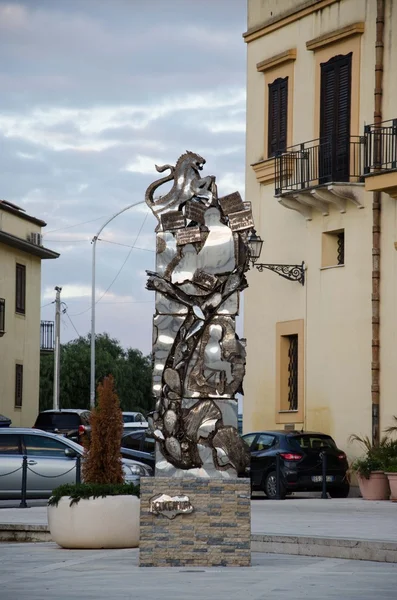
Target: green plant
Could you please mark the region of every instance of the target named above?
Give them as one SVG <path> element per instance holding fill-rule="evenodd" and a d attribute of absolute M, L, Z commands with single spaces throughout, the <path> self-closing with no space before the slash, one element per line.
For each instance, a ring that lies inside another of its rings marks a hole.
<path fill-rule="evenodd" d="M 362 477 L 369 479 L 371 474 L 370 472 L 383 470 L 383 463 L 379 456 L 372 454 L 367 454 L 365 457 L 356 459 L 351 466 L 352 471 L 353 471 Z"/>
<path fill-rule="evenodd" d="M 393 419 L 396 424 L 389 427 L 384 430 L 386 434 L 392 434 L 397 433 L 397 416 L 393 416 Z"/>
<path fill-rule="evenodd" d="M 380 441 L 379 444 L 374 444 L 368 436 L 359 436 L 355 434 L 351 434 L 348 439 L 349 443 L 358 442 L 367 452 L 376 449 L 374 448 L 379 448 L 383 447 L 387 444 L 388 440 L 388 436 L 384 436 Z"/>
<path fill-rule="evenodd" d="M 103 383 L 98 386 L 98 405 L 94 410 L 91 416 L 91 439 L 86 458 L 83 463 L 83 478 L 86 483 L 103 484 L 122 484 L 124 480 L 120 452 L 123 423 L 119 400 L 114 390 L 114 380 L 112 376 L 104 377 Z"/>
<path fill-rule="evenodd" d="M 84 483 L 80 484 L 67 484 L 60 486 L 53 491 L 51 497 L 47 503 L 52 506 L 57 506 L 61 497 L 67 496 L 71 499 L 70 506 L 78 502 L 82 499 L 87 499 L 91 497 L 97 498 L 99 497 L 123 495 L 131 495 L 139 497 L 139 486 L 135 486 L 133 483 L 125 484 L 91 484 Z"/>
<path fill-rule="evenodd" d="M 393 462 L 395 463 L 389 463 L 385 469 L 386 472 L 389 473 L 397 473 L 397 462 Z"/>

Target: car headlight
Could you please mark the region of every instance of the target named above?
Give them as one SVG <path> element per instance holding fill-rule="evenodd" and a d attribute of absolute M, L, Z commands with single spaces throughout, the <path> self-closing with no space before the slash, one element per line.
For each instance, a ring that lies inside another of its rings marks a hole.
<path fill-rule="evenodd" d="M 138 465 L 124 465 L 124 471 L 125 475 L 130 476 L 128 475 L 141 476 L 145 476 L 146 474 L 145 470 L 142 466 Z"/>

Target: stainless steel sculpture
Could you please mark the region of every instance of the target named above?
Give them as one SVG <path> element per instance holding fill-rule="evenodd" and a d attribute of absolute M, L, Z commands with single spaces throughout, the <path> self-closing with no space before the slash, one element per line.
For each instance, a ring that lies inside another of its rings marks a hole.
<path fill-rule="evenodd" d="M 153 330 L 153 391 L 156 398 L 156 407 L 150 418 L 150 425 L 156 440 L 156 475 L 173 476 L 233 477 L 244 473 L 249 463 L 249 454 L 237 431 L 237 401 L 234 394 L 242 391 L 242 383 L 245 371 L 245 341 L 235 334 L 235 320 L 239 307 L 239 292 L 247 287 L 245 273 L 249 267 L 248 236 L 254 225 L 250 203 L 243 202 L 238 192 L 218 198 L 215 177 L 199 177 L 206 159 L 187 151 L 178 160 L 175 166 L 167 165 L 155 168 L 161 173 L 170 169 L 170 174 L 151 184 L 146 191 L 145 199 L 158 220 L 157 235 L 156 272 L 148 272 L 147 289 L 156 291 L 156 311 Z M 172 189 L 164 196 L 154 200 L 154 192 L 161 184 L 173 181 Z"/>

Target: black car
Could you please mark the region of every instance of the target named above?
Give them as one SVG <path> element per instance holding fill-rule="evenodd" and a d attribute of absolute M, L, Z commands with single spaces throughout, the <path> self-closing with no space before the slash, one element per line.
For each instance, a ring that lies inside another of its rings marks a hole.
<path fill-rule="evenodd" d="M 322 454 L 326 452 L 327 468 L 326 478 L 327 484 L 327 491 L 332 498 L 344 498 L 348 496 L 350 487 L 347 477 L 348 462 L 345 453 L 338 449 L 333 439 L 328 435 L 319 433 L 292 431 L 264 431 L 246 434 L 242 438 L 250 448 L 251 458 L 251 489 L 264 491 L 268 498 L 272 499 L 276 498 L 276 455 L 280 454 L 281 468 L 280 495 L 282 499 L 289 493 L 297 491 L 322 491 Z"/>
<path fill-rule="evenodd" d="M 89 427 L 91 412 L 83 409 L 61 409 L 59 410 L 48 410 L 40 412 L 33 427 L 45 431 L 62 435 L 78 443 L 79 443 Z"/>
<path fill-rule="evenodd" d="M 137 431 L 129 432 L 123 434 L 121 442 L 121 454 L 123 458 L 127 458 L 137 460 L 148 465 L 154 469 L 155 465 L 155 440 L 152 435 L 145 430 L 141 430 Z"/>

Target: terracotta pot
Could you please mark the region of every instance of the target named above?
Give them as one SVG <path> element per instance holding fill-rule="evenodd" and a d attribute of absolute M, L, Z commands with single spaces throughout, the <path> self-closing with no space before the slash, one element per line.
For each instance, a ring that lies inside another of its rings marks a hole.
<path fill-rule="evenodd" d="M 363 499 L 368 500 L 388 500 L 390 495 L 390 491 L 388 479 L 384 472 L 380 471 L 375 471 L 370 474 L 370 478 L 368 479 L 358 474 L 358 478 L 359 486 Z"/>
<path fill-rule="evenodd" d="M 70 497 L 62 497 L 57 506 L 47 506 L 48 522 L 52 540 L 64 548 L 130 548 L 139 546 L 140 505 L 140 501 L 137 497 L 129 495 L 120 495 L 83 499 L 70 507 Z"/>
<path fill-rule="evenodd" d="M 393 473 L 386 472 L 385 474 L 388 478 L 388 480 L 390 488 L 391 493 L 390 500 L 397 502 L 397 472 L 393 472 Z"/>

